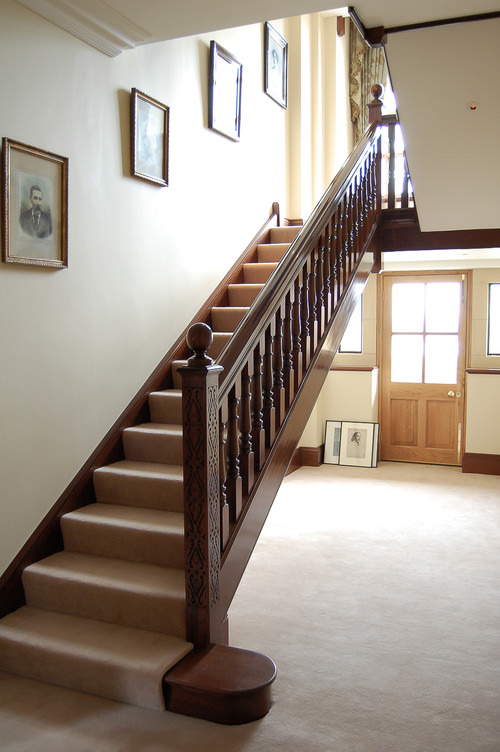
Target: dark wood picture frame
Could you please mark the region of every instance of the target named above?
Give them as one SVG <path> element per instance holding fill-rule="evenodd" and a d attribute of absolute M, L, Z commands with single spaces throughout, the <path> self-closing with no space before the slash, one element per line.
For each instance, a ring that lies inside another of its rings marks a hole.
<path fill-rule="evenodd" d="M 134 177 L 163 186 L 168 186 L 169 170 L 169 107 L 134 87 L 131 92 L 131 170 Z"/>
<path fill-rule="evenodd" d="M 265 93 L 285 109 L 287 108 L 288 70 L 288 43 L 276 29 L 267 21 L 264 27 L 264 64 L 265 78 L 264 87 Z"/>
<path fill-rule="evenodd" d="M 242 66 L 240 62 L 228 51 L 212 40 L 210 44 L 209 93 L 209 128 L 235 141 L 239 141 L 241 136 Z"/>
<path fill-rule="evenodd" d="M 2 258 L 3 262 L 58 268 L 68 267 L 68 158 L 4 137 L 2 141 Z"/>

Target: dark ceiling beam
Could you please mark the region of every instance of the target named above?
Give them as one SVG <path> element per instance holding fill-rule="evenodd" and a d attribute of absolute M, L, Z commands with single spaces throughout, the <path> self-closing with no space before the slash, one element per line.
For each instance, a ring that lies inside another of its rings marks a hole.
<path fill-rule="evenodd" d="M 384 46 L 387 40 L 387 35 L 405 31 L 429 28 L 476 21 L 489 20 L 500 18 L 500 11 L 495 11 L 491 12 L 450 18 L 412 24 L 396 26 L 387 28 L 382 26 L 366 28 L 356 10 L 353 6 L 349 6 L 348 9 L 349 16 L 363 38 L 370 47 L 379 47 Z"/>

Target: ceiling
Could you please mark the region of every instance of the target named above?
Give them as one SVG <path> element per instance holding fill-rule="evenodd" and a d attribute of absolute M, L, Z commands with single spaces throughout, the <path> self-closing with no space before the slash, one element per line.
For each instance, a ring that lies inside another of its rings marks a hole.
<path fill-rule="evenodd" d="M 499 74 L 500 68 L 500 19 L 387 34 L 386 51 L 405 141 L 421 227 L 423 231 L 500 228 L 500 150 L 495 146 L 491 150 L 484 147 L 491 141 L 500 120 Z M 99 26 L 102 52 L 113 55 L 136 46 L 226 28 L 342 7 L 333 0 L 205 0 L 45 0 L 17 0 L 22 4 L 93 44 L 88 31 Z M 366 27 L 384 26 L 387 30 L 397 26 L 500 10 L 500 0 L 474 0 L 473 8 L 469 0 L 358 0 L 354 7 Z M 479 105 L 473 112 L 467 106 L 471 101 Z"/>

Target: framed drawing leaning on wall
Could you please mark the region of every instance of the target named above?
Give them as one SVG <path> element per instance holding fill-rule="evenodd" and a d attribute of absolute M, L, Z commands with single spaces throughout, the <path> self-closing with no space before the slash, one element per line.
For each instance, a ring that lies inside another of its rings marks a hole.
<path fill-rule="evenodd" d="M 2 259 L 6 262 L 61 268 L 67 267 L 68 201 L 68 159 L 58 155 L 4 137 L 2 141 L 3 152 L 2 165 Z"/>

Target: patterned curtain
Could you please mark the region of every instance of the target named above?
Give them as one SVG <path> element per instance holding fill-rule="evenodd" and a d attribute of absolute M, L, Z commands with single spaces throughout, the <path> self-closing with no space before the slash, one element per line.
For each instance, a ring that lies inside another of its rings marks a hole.
<path fill-rule="evenodd" d="M 354 144 L 358 141 L 364 132 L 368 124 L 368 104 L 372 99 L 370 91 L 373 84 L 378 83 L 384 84 L 387 77 L 387 72 L 384 52 L 383 48 L 370 48 L 361 36 L 354 23 L 350 23 L 350 90 L 351 118 L 354 130 Z"/>

